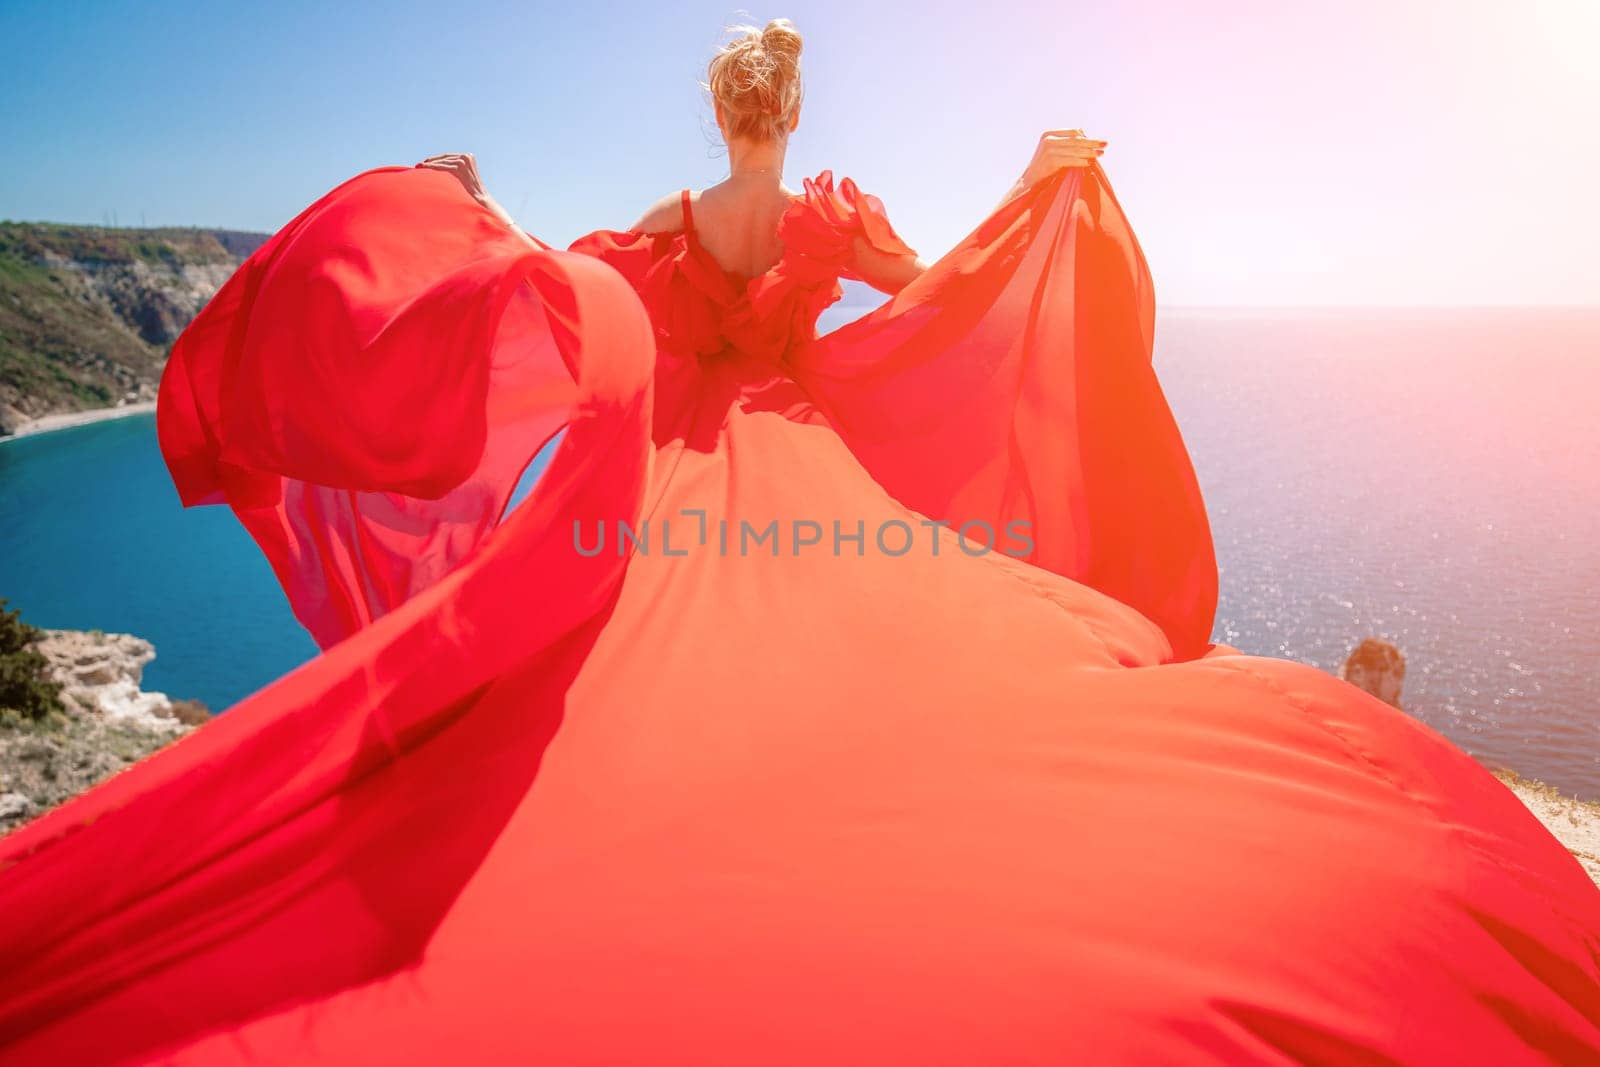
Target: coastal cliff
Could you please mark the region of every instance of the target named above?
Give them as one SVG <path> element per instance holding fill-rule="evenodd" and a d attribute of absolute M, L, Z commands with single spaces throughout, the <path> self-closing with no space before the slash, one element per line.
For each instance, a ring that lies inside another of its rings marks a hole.
<path fill-rule="evenodd" d="M 151 643 L 130 635 L 45 629 L 33 647 L 45 658 L 47 674 L 59 689 L 61 711 L 35 721 L 16 717 L 0 722 L 0 833 L 33 818 L 180 737 L 210 716 L 198 702 L 171 700 L 167 695 L 142 689 L 142 672 L 156 654 Z"/>
<path fill-rule="evenodd" d="M 131 229 L 6 222 L 0 224 L 0 435 L 8 435 L 41 416 L 151 402 L 173 340 L 241 263 L 267 235 L 205 229 Z"/>

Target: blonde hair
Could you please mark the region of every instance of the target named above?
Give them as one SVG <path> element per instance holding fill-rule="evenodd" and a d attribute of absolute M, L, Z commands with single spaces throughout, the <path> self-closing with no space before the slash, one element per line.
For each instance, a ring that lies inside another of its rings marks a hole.
<path fill-rule="evenodd" d="M 799 65 L 803 39 L 789 19 L 774 19 L 763 30 L 750 26 L 730 26 L 726 32 L 738 35 L 721 47 L 710 62 L 704 87 L 723 109 L 727 139 L 747 138 L 765 142 L 786 138 L 801 103 L 802 89 Z"/>

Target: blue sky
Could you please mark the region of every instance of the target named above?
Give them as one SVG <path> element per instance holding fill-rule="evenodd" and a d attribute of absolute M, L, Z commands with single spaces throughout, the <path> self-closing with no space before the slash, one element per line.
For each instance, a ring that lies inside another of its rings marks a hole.
<path fill-rule="evenodd" d="M 1600 3 L 1596 0 L 1298 3 L 1291 0 L 1231 0 L 1205 5 L 1149 0 L 1141 3 L 793 3 L 750 11 L 755 21 L 786 14 L 806 35 L 807 104 L 790 152 L 789 183 L 829 166 L 883 197 L 901 234 L 932 258 L 948 248 L 986 214 L 1024 166 L 1040 129 L 1078 124 L 1111 141 L 1106 166 L 1151 260 L 1166 305 L 1600 303 L 1600 212 L 1593 193 L 1600 170 Z M 211 3 L 0 0 L 0 131 L 8 159 L 0 175 L 0 218 L 195 225 L 273 230 L 326 189 L 360 170 L 444 151 L 475 151 L 492 190 L 528 229 L 557 244 L 597 227 L 624 227 L 662 193 L 717 181 L 725 171 L 697 79 L 735 8 L 721 3 Z"/>

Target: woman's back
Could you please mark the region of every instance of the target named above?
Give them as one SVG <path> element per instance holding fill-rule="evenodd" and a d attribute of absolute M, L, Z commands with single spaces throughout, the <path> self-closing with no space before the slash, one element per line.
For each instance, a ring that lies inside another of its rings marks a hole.
<path fill-rule="evenodd" d="M 719 357 L 737 352 L 765 363 L 783 359 L 797 347 L 813 339 L 818 315 L 841 296 L 840 277 L 860 279 L 889 292 L 899 287 L 896 270 L 905 276 L 923 269 L 914 251 L 895 234 L 881 201 L 862 193 L 849 178 L 836 185 L 831 170 L 805 180 L 803 192 L 790 193 L 771 171 L 763 175 L 738 175 L 698 193 L 685 189 L 660 199 L 628 231 L 599 230 L 575 240 L 569 250 L 599 257 L 623 275 L 638 293 L 655 326 L 661 353 L 671 357 Z"/>
<path fill-rule="evenodd" d="M 783 244 L 778 234 L 780 220 L 793 202 L 795 194 L 780 183 L 758 183 L 738 177 L 730 178 L 689 197 L 690 218 L 684 219 L 681 228 L 693 232 L 693 237 L 726 272 L 746 278 L 754 278 L 770 270 L 782 258 Z"/>

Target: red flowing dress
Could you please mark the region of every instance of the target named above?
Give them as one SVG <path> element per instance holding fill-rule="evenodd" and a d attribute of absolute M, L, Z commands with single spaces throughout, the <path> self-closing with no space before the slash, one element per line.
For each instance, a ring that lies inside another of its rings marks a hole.
<path fill-rule="evenodd" d="M 438 172 L 387 168 L 357 177 L 317 202 L 252 256 L 182 337 L 165 373 L 158 414 L 162 446 L 185 503 L 227 502 L 256 537 L 323 654 L 178 743 L 0 842 L 0 1062 L 779 1064 L 1600 1062 L 1600 891 L 1503 786 L 1429 729 L 1319 670 L 1209 645 L 1216 571 L 1196 480 L 1150 365 L 1153 317 L 1149 271 L 1099 168 L 1060 174 L 1010 202 L 885 306 L 820 339 L 813 324 L 850 272 L 854 242 L 903 251 L 879 201 L 823 173 L 782 218 L 783 260 L 754 280 L 724 272 L 693 233 L 595 233 L 563 252 L 521 241 Z M 531 457 L 558 440 L 528 499 L 506 507 Z"/>

